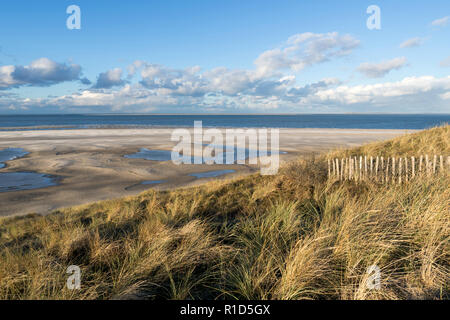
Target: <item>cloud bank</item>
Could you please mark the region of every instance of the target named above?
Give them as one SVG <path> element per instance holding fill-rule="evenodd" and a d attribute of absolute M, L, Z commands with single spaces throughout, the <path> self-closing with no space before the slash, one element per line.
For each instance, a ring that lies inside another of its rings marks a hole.
<path fill-rule="evenodd" d="M 0 69 L 0 89 L 7 89 L 16 88 L 22 86 L 49 86 L 63 82 L 79 80 L 84 84 L 89 84 L 90 82 L 85 78 L 81 78 L 82 73 L 81 66 L 74 64 L 57 63 L 47 58 L 41 58 L 31 62 L 28 66 L 13 65 L 1 66 Z"/>
<path fill-rule="evenodd" d="M 427 76 L 407 77 L 395 82 L 381 82 L 363 85 L 349 85 L 341 79 L 327 78 L 307 84 L 301 76 L 306 69 L 351 55 L 361 42 L 353 36 L 332 32 L 328 33 L 303 33 L 292 36 L 275 48 L 263 52 L 255 58 L 253 69 L 234 69 L 220 67 L 204 70 L 199 66 L 176 68 L 141 60 L 134 61 L 126 69 L 127 75 L 122 68 L 111 69 L 99 74 L 94 84 L 71 94 L 44 98 L 22 98 L 16 94 L 8 94 L 6 90 L 23 86 L 48 86 L 68 81 L 80 81 L 84 84 L 90 84 L 89 80 L 82 77 L 82 68 L 77 64 L 58 63 L 46 58 L 37 59 L 26 66 L 0 65 L 0 111 L 17 110 L 36 110 L 70 112 L 241 112 L 247 111 L 304 112 L 391 111 L 393 106 L 405 106 L 405 111 L 429 111 L 440 112 L 449 110 L 450 96 L 450 77 L 439 77 Z M 405 67 L 408 61 L 404 56 L 375 63 L 369 62 L 360 64 L 356 70 L 370 79 L 379 79 L 391 72 Z M 421 38 L 412 38 L 401 44 L 402 49 L 421 44 Z M 446 59 L 440 65 L 447 66 Z M 429 110 L 430 104 L 435 109 Z"/>

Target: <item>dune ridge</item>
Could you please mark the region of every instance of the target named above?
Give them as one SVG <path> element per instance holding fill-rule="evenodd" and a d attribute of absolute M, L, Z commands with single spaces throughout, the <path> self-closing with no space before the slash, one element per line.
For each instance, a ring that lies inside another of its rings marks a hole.
<path fill-rule="evenodd" d="M 435 175 L 427 179 L 412 180 L 407 184 L 379 184 L 371 182 L 333 181 L 328 180 L 326 157 L 341 157 L 356 154 L 403 156 L 419 153 L 450 154 L 450 126 L 446 125 L 386 141 L 373 143 L 356 148 L 336 150 L 324 156 L 303 158 L 286 164 L 276 176 L 252 175 L 227 181 L 217 181 L 191 188 L 165 191 L 149 190 L 137 196 L 99 202 L 57 211 L 47 216 L 33 215 L 0 219 L 0 299 L 318 299 L 448 299 L 450 271 L 450 214 L 448 205 L 450 178 L 448 174 Z M 82 270 L 81 290 L 66 289 L 66 267 L 77 264 Z M 370 274 L 366 271 L 375 265 L 380 269 L 381 283 L 379 290 L 367 287 Z"/>

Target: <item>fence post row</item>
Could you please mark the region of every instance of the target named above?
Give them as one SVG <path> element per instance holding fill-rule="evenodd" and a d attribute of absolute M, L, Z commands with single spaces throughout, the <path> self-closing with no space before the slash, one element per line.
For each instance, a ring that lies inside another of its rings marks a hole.
<path fill-rule="evenodd" d="M 444 174 L 446 170 L 450 170 L 450 156 L 436 155 L 430 156 L 427 154 L 416 157 L 415 156 L 407 157 L 387 157 L 386 159 L 382 156 L 375 156 L 360 155 L 358 160 L 357 156 L 342 158 L 328 159 L 328 174 L 329 178 L 336 179 L 340 181 L 354 180 L 355 181 L 372 180 L 384 183 L 400 183 L 408 182 L 417 177 L 430 176 L 438 174 Z"/>

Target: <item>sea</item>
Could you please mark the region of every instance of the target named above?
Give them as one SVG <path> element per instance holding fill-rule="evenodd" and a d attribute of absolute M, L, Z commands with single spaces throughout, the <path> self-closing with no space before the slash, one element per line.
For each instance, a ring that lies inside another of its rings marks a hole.
<path fill-rule="evenodd" d="M 269 128 L 324 128 L 357 129 L 424 129 L 450 123 L 450 113 L 448 114 L 294 114 L 274 115 L 270 114 L 260 115 L 223 115 L 201 114 L 191 115 L 133 114 L 81 114 L 37 115 L 0 115 L 0 131 L 23 130 L 34 130 L 53 129 L 57 130 L 72 129 L 113 128 L 141 128 L 164 127 L 192 127 L 195 121 L 202 121 L 203 127 Z"/>

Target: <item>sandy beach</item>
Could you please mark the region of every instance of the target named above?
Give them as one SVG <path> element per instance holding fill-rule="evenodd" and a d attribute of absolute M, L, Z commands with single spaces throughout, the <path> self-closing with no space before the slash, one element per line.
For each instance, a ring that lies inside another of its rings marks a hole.
<path fill-rule="evenodd" d="M 47 214 L 56 209 L 125 196 L 134 195 L 151 188 L 168 189 L 196 185 L 215 178 L 197 178 L 189 174 L 219 170 L 236 170 L 218 178 L 225 179 L 257 172 L 258 167 L 249 165 L 176 165 L 170 161 L 155 161 L 125 158 L 124 155 L 136 153 L 142 148 L 165 150 L 171 150 L 176 143 L 170 140 L 173 128 L 160 128 L 156 129 L 95 129 L 12 131 L 0 132 L 0 150 L 7 148 L 22 148 L 29 152 L 25 157 L 7 162 L 0 172 L 38 172 L 58 177 L 58 185 L 46 188 L 0 193 L 0 216 L 20 215 L 32 213 Z M 288 153 L 280 155 L 281 162 L 289 161 L 308 154 L 325 152 L 335 148 L 356 146 L 368 142 L 393 138 L 414 130 L 323 129 L 280 129 L 280 150 Z M 142 181 L 163 179 L 164 183 L 152 185 L 143 185 Z"/>

